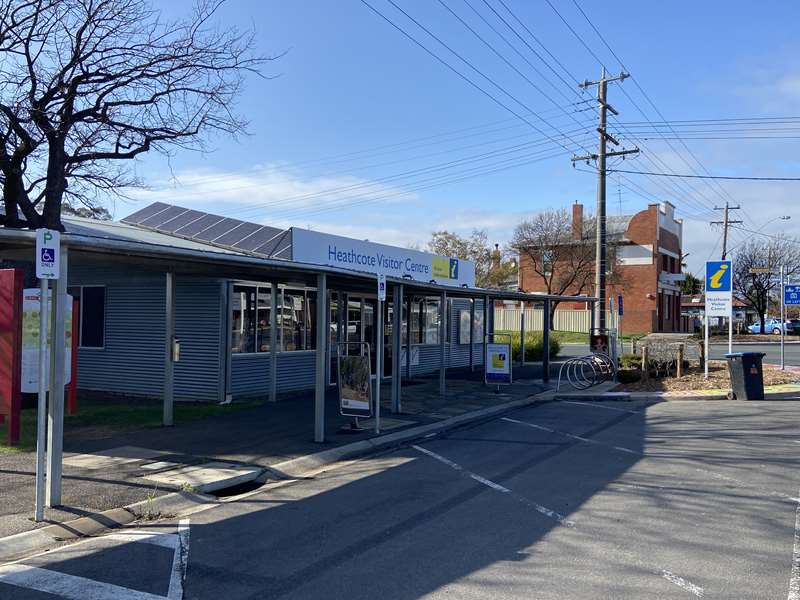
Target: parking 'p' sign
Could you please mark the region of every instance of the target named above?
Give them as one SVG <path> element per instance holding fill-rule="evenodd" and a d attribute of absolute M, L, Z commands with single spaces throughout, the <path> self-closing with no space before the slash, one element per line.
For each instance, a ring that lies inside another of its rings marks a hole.
<path fill-rule="evenodd" d="M 60 272 L 60 232 L 56 230 L 42 229 L 36 230 L 36 276 L 40 279 L 58 279 Z"/>

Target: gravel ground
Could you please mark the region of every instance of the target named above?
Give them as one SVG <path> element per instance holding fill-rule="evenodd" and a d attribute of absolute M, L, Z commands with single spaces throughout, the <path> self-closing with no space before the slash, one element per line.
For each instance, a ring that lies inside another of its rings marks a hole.
<path fill-rule="evenodd" d="M 705 380 L 702 366 L 692 365 L 680 379 L 674 377 L 674 370 L 672 376 L 619 385 L 616 391 L 685 391 L 715 389 L 730 389 L 730 379 L 726 363 L 722 361 L 713 361 L 709 361 L 709 378 Z M 792 383 L 798 382 L 800 378 L 797 373 L 783 371 L 767 368 L 764 371 L 764 386 Z"/>

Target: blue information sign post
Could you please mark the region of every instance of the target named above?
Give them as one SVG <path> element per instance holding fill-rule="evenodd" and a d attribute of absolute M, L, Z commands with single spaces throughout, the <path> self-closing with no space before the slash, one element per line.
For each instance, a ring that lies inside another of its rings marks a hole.
<path fill-rule="evenodd" d="M 783 288 L 784 296 L 784 305 L 800 305 L 800 285 L 795 285 L 785 284 Z"/>

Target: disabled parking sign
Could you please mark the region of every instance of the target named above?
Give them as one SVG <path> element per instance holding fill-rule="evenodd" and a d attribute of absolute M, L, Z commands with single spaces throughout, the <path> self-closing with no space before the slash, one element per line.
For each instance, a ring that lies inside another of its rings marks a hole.
<path fill-rule="evenodd" d="M 38 229 L 36 232 L 36 276 L 40 279 L 58 279 L 60 272 L 60 232 L 56 230 L 44 229 Z"/>

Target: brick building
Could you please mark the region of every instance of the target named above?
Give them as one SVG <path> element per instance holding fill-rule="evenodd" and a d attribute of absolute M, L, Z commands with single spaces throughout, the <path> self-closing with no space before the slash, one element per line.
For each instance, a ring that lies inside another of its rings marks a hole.
<path fill-rule="evenodd" d="M 645 209 L 633 215 L 607 217 L 607 241 L 615 247 L 616 263 L 609 266 L 607 297 L 616 299 L 618 295 L 623 295 L 624 307 L 621 326 L 622 333 L 677 332 L 688 328 L 687 318 L 681 319 L 682 243 L 682 221 L 674 217 L 674 206 L 668 202 L 650 205 Z M 527 292 L 546 292 L 545 282 L 531 269 L 531 259 L 523 254 L 520 258 L 520 287 Z M 584 222 L 583 204 L 575 203 L 572 207 L 572 240 L 580 240 L 587 230 L 595 230 Z M 557 309 L 587 309 L 583 303 L 561 303 Z M 594 294 L 593 276 L 588 287 L 582 291 L 586 294 Z"/>

